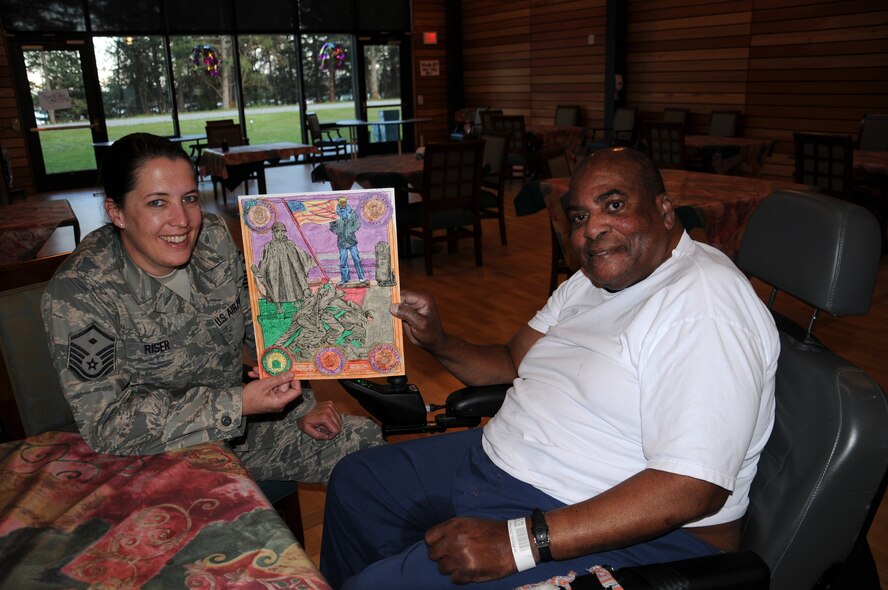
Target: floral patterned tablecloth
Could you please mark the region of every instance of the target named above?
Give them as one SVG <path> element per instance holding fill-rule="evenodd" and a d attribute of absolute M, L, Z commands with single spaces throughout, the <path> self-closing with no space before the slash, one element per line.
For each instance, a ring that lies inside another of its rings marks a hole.
<path fill-rule="evenodd" d="M 739 137 L 724 137 L 704 135 L 687 135 L 684 140 L 688 158 L 701 157 L 708 168 L 719 174 L 734 170 L 749 174 L 757 174 L 764 165 L 764 158 L 771 153 L 774 140 Z"/>
<path fill-rule="evenodd" d="M 0 264 L 10 263 L 34 258 L 45 243 L 59 226 L 74 226 L 75 242 L 79 240 L 80 229 L 78 220 L 67 200 L 50 200 L 48 201 L 29 201 L 0 206 Z"/>
<path fill-rule="evenodd" d="M 423 159 L 417 159 L 416 154 L 372 156 L 346 161 L 331 162 L 323 164 L 326 177 L 330 182 L 333 190 L 350 190 L 356 181 L 365 188 L 381 188 L 373 180 L 376 175 L 385 175 L 390 174 L 402 177 L 404 182 L 415 187 L 421 186 L 423 171 Z"/>
<path fill-rule="evenodd" d="M 51 432 L 0 446 L 0 588 L 287 588 L 309 590 L 331 589 L 233 453 L 222 444 L 212 443 L 152 456 L 115 456 L 92 453 L 78 433 Z"/>

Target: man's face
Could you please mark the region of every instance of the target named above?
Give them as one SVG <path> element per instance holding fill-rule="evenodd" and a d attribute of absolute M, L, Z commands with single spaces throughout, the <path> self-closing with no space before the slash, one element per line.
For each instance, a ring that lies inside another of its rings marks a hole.
<path fill-rule="evenodd" d="M 630 162 L 606 161 L 580 170 L 572 182 L 567 216 L 571 226 L 571 243 L 581 259 L 584 272 L 595 286 L 613 291 L 624 289 L 644 279 L 669 257 L 680 236 L 672 231 L 675 221 L 671 202 L 666 192 L 654 198 L 645 194 L 638 179 L 637 167 Z"/>

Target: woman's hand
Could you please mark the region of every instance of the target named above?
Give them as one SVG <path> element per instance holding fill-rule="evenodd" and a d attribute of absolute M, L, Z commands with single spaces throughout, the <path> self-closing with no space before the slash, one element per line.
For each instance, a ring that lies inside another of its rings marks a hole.
<path fill-rule="evenodd" d="M 302 431 L 315 440 L 330 440 L 336 437 L 341 430 L 341 417 L 332 401 L 319 402 L 319 403 L 307 413 L 297 420 L 297 425 Z"/>
<path fill-rule="evenodd" d="M 243 386 L 242 415 L 252 415 L 268 413 L 277 413 L 281 411 L 291 402 L 302 394 L 301 385 L 292 372 L 286 372 L 278 375 L 252 381 Z M 257 368 L 249 373 L 250 376 L 258 376 Z"/>

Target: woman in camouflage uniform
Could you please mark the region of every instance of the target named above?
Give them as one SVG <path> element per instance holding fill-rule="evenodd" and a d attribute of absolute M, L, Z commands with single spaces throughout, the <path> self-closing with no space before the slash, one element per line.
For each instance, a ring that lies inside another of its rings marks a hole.
<path fill-rule="evenodd" d="M 317 403 L 291 372 L 242 384 L 243 350 L 256 350 L 243 258 L 221 219 L 202 210 L 192 164 L 179 145 L 149 134 L 132 134 L 113 143 L 102 164 L 106 212 L 112 222 L 87 236 L 51 280 L 43 297 L 43 315 L 58 377 L 82 435 L 95 451 L 114 454 L 152 454 L 214 440 L 228 440 L 255 478 L 325 483 L 336 461 L 354 450 L 383 444 L 379 428 L 367 418 L 339 414 L 331 401 Z"/>

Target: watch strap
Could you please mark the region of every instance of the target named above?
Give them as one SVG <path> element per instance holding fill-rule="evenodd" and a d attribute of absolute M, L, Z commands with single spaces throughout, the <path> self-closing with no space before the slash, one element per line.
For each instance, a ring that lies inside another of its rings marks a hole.
<path fill-rule="evenodd" d="M 533 509 L 531 516 L 531 530 L 540 559 L 540 563 L 550 562 L 552 559 L 550 548 L 549 531 L 548 527 L 546 523 L 544 513 L 539 509 Z"/>

